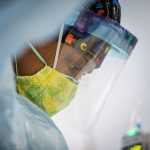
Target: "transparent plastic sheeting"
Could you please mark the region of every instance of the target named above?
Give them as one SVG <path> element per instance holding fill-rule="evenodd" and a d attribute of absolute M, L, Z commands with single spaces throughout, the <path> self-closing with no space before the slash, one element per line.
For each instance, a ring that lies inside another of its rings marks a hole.
<path fill-rule="evenodd" d="M 64 69 L 66 73 L 67 72 L 64 67 L 62 70 L 59 66 L 60 62 L 62 62 L 62 56 L 67 59 L 64 62 L 68 63 L 69 68 L 68 75 L 72 76 L 79 81 L 78 90 L 75 98 L 72 102 L 68 108 L 54 116 L 55 121 L 61 124 L 60 120 L 64 120 L 70 124 L 73 127 L 82 132 L 87 134 L 95 125 L 97 120 L 100 116 L 105 105 L 106 99 L 116 81 L 119 74 L 124 65 L 131 53 L 137 42 L 137 38 L 132 34 L 122 27 L 116 22 L 107 18 L 100 16 L 88 11 L 87 11 L 80 14 L 76 22 L 71 21 L 71 23 L 66 26 L 62 42 L 61 52 L 60 52 L 57 69 L 63 72 Z M 67 54 L 71 50 L 71 55 Z M 93 70 L 97 67 L 98 69 Z M 86 73 L 93 72 L 90 74 Z M 69 71 L 73 71 L 70 73 Z M 75 74 L 71 74 L 72 72 Z"/>
<path fill-rule="evenodd" d="M 11 150 L 45 150 L 49 150 L 49 149 L 53 150 L 57 149 L 67 150 L 68 148 L 65 141 L 63 136 L 53 122 L 46 113 L 45 113 L 37 107 L 21 96 L 17 95 L 14 83 L 14 80 L 12 70 L 11 62 L 7 59 L 7 63 L 2 70 L 3 73 L 1 74 L 0 83 L 0 138 L 0 149 Z"/>

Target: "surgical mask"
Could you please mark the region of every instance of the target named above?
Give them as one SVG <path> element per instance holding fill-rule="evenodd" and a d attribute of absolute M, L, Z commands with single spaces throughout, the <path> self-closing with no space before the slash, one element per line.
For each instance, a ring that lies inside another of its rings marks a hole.
<path fill-rule="evenodd" d="M 58 112 L 67 106 L 75 96 L 77 88 L 77 83 L 73 78 L 59 72 L 47 65 L 47 64 L 44 60 L 36 50 L 30 42 L 29 45 L 31 49 L 45 66 L 45 67 L 35 74 L 31 76 L 21 76 L 17 75 L 16 78 L 16 82 L 18 91 L 21 95 L 26 97 L 32 102 L 49 114 L 51 116 Z"/>

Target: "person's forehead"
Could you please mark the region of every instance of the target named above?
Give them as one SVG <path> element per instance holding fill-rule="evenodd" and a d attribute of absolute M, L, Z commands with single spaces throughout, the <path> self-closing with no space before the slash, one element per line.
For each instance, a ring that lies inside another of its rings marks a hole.
<path fill-rule="evenodd" d="M 77 59 L 83 57 L 83 56 L 85 53 L 86 52 L 77 49 L 65 43 L 62 43 L 62 49 L 61 47 L 60 57 L 68 57 L 69 56 L 75 58 L 73 59 Z"/>

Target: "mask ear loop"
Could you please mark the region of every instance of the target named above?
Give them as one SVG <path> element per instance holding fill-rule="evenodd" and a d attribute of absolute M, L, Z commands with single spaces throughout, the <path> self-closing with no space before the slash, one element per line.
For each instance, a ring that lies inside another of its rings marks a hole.
<path fill-rule="evenodd" d="M 47 64 L 45 61 L 35 48 L 28 40 L 27 43 L 28 45 L 34 53 L 44 65 L 48 65 Z"/>
<path fill-rule="evenodd" d="M 57 69 L 56 68 L 58 61 L 58 57 L 60 52 L 60 48 L 62 39 L 64 28 L 64 24 L 62 24 L 60 29 L 58 42 L 57 45 L 56 53 L 54 62 L 53 67 L 53 69 Z"/>

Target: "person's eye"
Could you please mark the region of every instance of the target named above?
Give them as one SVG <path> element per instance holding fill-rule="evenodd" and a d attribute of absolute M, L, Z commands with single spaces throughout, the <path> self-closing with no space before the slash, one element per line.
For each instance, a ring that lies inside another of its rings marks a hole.
<path fill-rule="evenodd" d="M 76 61 L 70 58 L 68 58 L 67 61 L 68 64 L 70 69 L 76 71 L 80 71 L 82 69 L 86 62 L 84 60 L 78 61 L 80 60 Z"/>
<path fill-rule="evenodd" d="M 80 66 L 76 64 L 72 63 L 70 65 L 72 69 L 76 70 L 77 71 L 81 70 Z"/>

